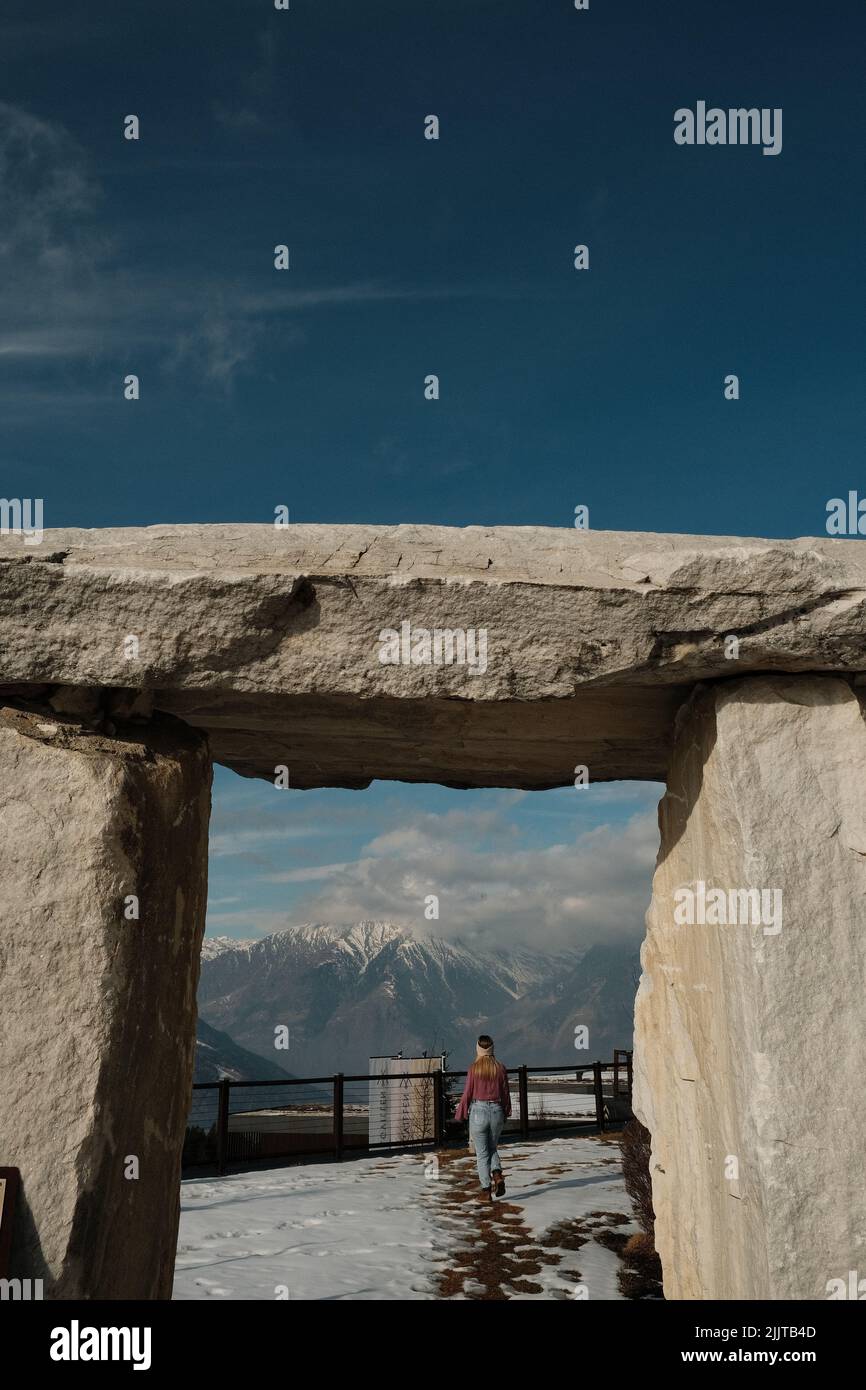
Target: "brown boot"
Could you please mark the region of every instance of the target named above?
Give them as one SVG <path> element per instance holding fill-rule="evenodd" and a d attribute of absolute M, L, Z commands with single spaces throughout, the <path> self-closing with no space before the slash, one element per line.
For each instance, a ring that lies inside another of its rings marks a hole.
<path fill-rule="evenodd" d="M 493 1201 L 492 1189 L 481 1187 L 477 1195 L 477 1200 L 482 1203 L 488 1204 Z"/>
<path fill-rule="evenodd" d="M 493 1192 L 495 1192 L 495 1196 L 500 1198 L 504 1196 L 506 1192 L 506 1188 L 502 1172 L 497 1170 L 491 1174 L 492 1188 Z"/>

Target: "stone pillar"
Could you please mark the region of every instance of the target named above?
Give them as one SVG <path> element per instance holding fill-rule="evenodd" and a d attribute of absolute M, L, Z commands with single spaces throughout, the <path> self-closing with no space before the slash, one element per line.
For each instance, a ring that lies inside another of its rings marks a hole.
<path fill-rule="evenodd" d="M 827 1299 L 830 1280 L 847 1282 L 851 1269 L 866 1279 L 866 1184 L 864 1180 L 866 1049 L 866 727 L 859 700 L 846 679 L 828 676 L 767 676 L 698 688 L 679 716 L 668 787 L 659 809 L 661 835 L 636 1013 L 635 1111 L 652 1133 L 653 1200 L 666 1297 L 677 1299 Z M 781 889 L 781 929 L 770 894 L 759 924 L 718 924 L 716 890 Z M 706 923 L 679 924 L 690 903 Z"/>
<path fill-rule="evenodd" d="M 179 1212 L 180 1161 L 194 1064 L 197 977 L 206 898 L 210 764 L 204 740 L 177 721 L 165 717 L 142 726 L 118 724 L 108 735 L 55 715 L 4 706 L 0 716 L 0 1163 L 20 1167 L 22 1184 L 9 1271 L 13 1277 L 43 1279 L 45 1298 L 130 1299 L 170 1298 Z"/>

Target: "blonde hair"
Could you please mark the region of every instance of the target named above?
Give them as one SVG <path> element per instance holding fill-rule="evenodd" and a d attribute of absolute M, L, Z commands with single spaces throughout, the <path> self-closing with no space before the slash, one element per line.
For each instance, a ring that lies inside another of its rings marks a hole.
<path fill-rule="evenodd" d="M 495 1057 L 493 1050 L 493 1040 L 487 1035 L 482 1035 L 478 1038 L 477 1046 L 485 1051 L 485 1055 L 476 1059 L 471 1065 L 469 1071 L 478 1078 L 493 1080 L 497 1077 L 502 1067 Z"/>

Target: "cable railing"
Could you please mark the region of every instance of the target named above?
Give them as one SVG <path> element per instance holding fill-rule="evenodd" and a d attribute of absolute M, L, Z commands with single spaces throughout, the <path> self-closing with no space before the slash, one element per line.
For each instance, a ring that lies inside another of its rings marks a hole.
<path fill-rule="evenodd" d="M 466 1123 L 453 1120 L 467 1071 L 408 1070 L 414 1059 L 407 1059 L 407 1070 L 383 1074 L 333 1075 L 272 1081 L 220 1081 L 194 1084 L 183 1154 L 183 1169 L 215 1166 L 220 1173 L 232 1166 L 286 1159 L 329 1156 L 339 1160 L 350 1154 L 443 1145 L 465 1136 Z M 553 1131 L 603 1132 L 631 1118 L 632 1052 L 617 1048 L 612 1060 L 565 1066 L 522 1066 L 507 1069 L 512 1111 L 503 1128 L 503 1138 L 528 1138 Z"/>

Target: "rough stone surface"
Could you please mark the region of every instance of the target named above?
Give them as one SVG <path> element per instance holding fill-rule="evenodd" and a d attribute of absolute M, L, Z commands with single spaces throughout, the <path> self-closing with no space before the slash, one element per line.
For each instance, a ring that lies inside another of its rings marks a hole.
<path fill-rule="evenodd" d="M 753 678 L 699 690 L 680 714 L 667 792 L 660 806 L 661 847 L 654 881 L 636 1015 L 635 1110 L 653 1134 L 652 1171 L 657 1244 L 663 1265 L 668 1299 L 824 1299 L 830 1280 L 866 1270 L 866 1190 L 863 1185 L 866 963 L 863 904 L 866 887 L 866 726 L 858 698 L 847 681 L 822 676 Z M 759 925 L 675 925 L 673 893 L 700 880 L 709 888 L 782 887 L 782 926 L 777 935 Z M 738 1181 L 724 1174 L 729 1155 L 739 1161 Z"/>
<path fill-rule="evenodd" d="M 118 726 L 112 738 L 53 713 L 28 710 L 0 707 L 0 921 L 0 1155 L 4 1164 L 21 1168 L 22 1189 L 12 1248 L 11 1276 L 44 1279 L 46 1298 L 155 1298 L 170 1297 L 178 1217 L 180 1162 L 192 1078 L 199 949 L 204 926 L 210 766 L 204 741 L 177 721 L 164 718 L 147 727 Z M 139 920 L 125 920 L 123 899 L 133 893 L 140 899 Z M 138 1180 L 124 1176 L 129 1154 L 140 1161 Z"/>
<path fill-rule="evenodd" d="M 859 542 L 824 539 L 785 541 L 528 528 L 223 525 L 48 531 L 38 548 L 15 536 L 0 537 L 0 683 L 8 688 L 93 687 L 128 705 L 134 694 L 208 732 L 214 758 L 244 774 L 273 778 L 275 763 L 289 764 L 293 786 L 365 785 L 372 775 L 463 785 L 549 786 L 569 782 L 576 763 L 587 763 L 592 779 L 665 777 L 674 713 L 694 681 L 753 671 L 866 670 L 866 550 Z M 487 670 L 473 675 L 466 665 L 382 665 L 379 633 L 405 621 L 415 628 L 483 629 L 488 633 Z M 724 640 L 731 633 L 741 640 L 738 662 L 726 658 Z M 126 636 L 139 637 L 139 656 L 128 660 Z"/>
<path fill-rule="evenodd" d="M 24 1190 L 12 1273 L 47 1279 L 53 1297 L 167 1297 L 175 1244 L 179 1162 L 192 1069 L 198 950 L 204 921 L 209 755 L 246 775 L 272 778 L 276 764 L 288 764 L 292 786 L 362 786 L 377 777 L 477 786 L 545 787 L 569 782 L 582 762 L 593 779 L 669 778 L 637 1016 L 637 1109 L 652 1132 L 657 1234 L 669 1298 L 825 1298 L 828 1281 L 866 1265 L 862 1158 L 866 936 L 858 921 L 866 870 L 866 734 L 857 693 L 866 665 L 866 550 L 859 541 L 730 539 L 519 528 L 197 526 L 46 533 L 40 548 L 0 536 L 0 841 L 5 871 L 0 882 L 0 1156 L 22 1169 Z M 701 881 L 713 887 L 783 889 L 783 930 L 775 936 L 756 926 L 674 926 L 674 889 Z M 381 632 L 402 626 L 487 632 L 486 665 L 381 664 Z M 142 899 L 141 921 L 124 921 L 121 900 L 131 891 Z M 137 1182 L 123 1176 L 127 1154 L 142 1165 Z"/>

